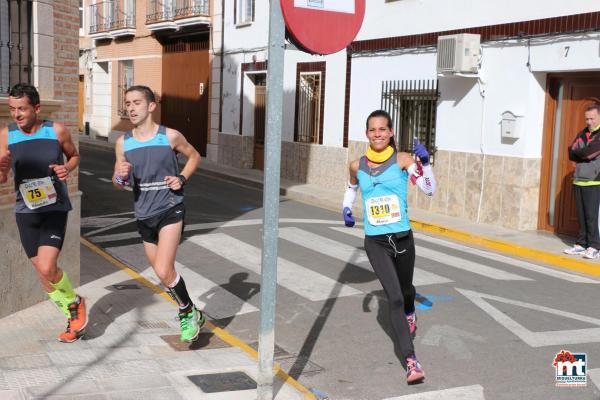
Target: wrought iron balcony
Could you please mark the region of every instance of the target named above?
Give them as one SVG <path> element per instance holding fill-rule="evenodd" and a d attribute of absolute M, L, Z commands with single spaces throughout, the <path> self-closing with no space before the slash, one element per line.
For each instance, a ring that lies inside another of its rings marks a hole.
<path fill-rule="evenodd" d="M 182 26 L 197 25 L 210 25 L 210 17 L 209 0 L 147 0 L 147 6 L 146 24 L 148 29 L 155 31 L 165 29 L 177 29 Z"/>
<path fill-rule="evenodd" d="M 90 5 L 90 36 L 97 39 L 108 38 L 131 35 L 135 35 L 135 24 L 136 20 L 135 13 L 135 0 L 109 0 Z"/>

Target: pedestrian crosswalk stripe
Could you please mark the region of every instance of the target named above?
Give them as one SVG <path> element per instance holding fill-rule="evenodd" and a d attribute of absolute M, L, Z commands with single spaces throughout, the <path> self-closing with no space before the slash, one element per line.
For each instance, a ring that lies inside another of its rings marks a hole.
<path fill-rule="evenodd" d="M 184 279 L 188 290 L 192 299 L 197 306 L 202 309 L 206 306 L 206 311 L 212 318 L 219 319 L 231 317 L 237 314 L 243 314 L 258 311 L 258 309 L 249 303 L 245 302 L 237 296 L 213 281 L 196 272 L 182 263 L 175 261 L 175 265 L 176 269 Z M 151 267 L 149 267 L 143 246 L 140 244 L 129 245 L 112 247 L 107 249 L 110 254 L 122 261 L 138 272 L 146 279 L 158 286 L 163 286 Z M 185 250 L 181 249 L 179 253 Z"/>
<path fill-rule="evenodd" d="M 538 265 L 525 261 L 512 258 L 498 254 L 470 247 L 456 243 L 418 233 L 414 233 L 415 237 L 421 240 L 449 247 L 471 254 L 497 261 L 502 263 L 532 271 L 549 276 L 571 282 L 578 283 L 600 284 L 600 281 L 577 275 Z"/>
<path fill-rule="evenodd" d="M 84 175 L 91 176 L 89 175 L 93 175 L 93 173 L 85 170 L 81 170 L 80 168 L 79 173 L 80 173 Z"/>
<path fill-rule="evenodd" d="M 484 276 L 487 278 L 498 280 L 525 281 L 531 281 L 532 279 L 477 263 L 461 258 L 453 256 L 434 250 L 418 246 L 417 251 L 417 256 L 426 258 L 443 264 L 449 266 L 476 274 Z M 340 228 L 332 227 L 331 229 L 358 237 L 364 238 L 364 233 L 360 230 L 356 229 Z"/>
<path fill-rule="evenodd" d="M 418 393 L 385 399 L 383 400 L 461 400 L 485 400 L 484 393 L 484 388 L 480 385 L 472 385 L 441 390 Z"/>
<path fill-rule="evenodd" d="M 112 181 L 110 179 L 101 177 L 97 179 L 101 180 L 100 181 L 108 183 L 112 183 Z"/>
<path fill-rule="evenodd" d="M 234 316 L 258 311 L 258 309 L 251 304 L 236 296 L 216 283 L 204 277 L 193 270 L 176 261 L 175 266 L 176 270 L 184 279 L 189 293 L 192 300 L 197 307 L 205 312 L 213 319 L 222 319 Z M 140 274 L 145 278 L 159 286 L 161 285 L 152 268 L 149 267 Z"/>
<path fill-rule="evenodd" d="M 280 237 L 293 243 L 344 262 L 352 264 L 372 272 L 372 268 L 368 259 L 364 251 L 357 248 L 338 241 L 333 240 L 296 227 L 286 227 L 279 230 Z M 453 282 L 452 280 L 415 267 L 415 272 L 413 282 L 415 286 L 420 286 L 443 283 Z"/>
<path fill-rule="evenodd" d="M 349 286 L 340 283 L 330 278 L 297 264 L 279 257 L 277 269 L 277 283 L 289 290 L 303 297 L 313 301 L 318 301 L 332 298 L 362 294 L 362 292 Z M 212 252 L 236 264 L 257 274 L 261 275 L 261 250 L 256 247 L 223 233 L 214 233 L 190 236 L 187 240 Z"/>

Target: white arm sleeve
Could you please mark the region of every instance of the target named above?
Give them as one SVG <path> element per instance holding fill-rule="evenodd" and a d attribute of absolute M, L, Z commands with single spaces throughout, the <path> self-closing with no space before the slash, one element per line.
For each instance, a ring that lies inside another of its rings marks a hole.
<path fill-rule="evenodd" d="M 346 192 L 345 190 L 344 197 L 342 207 L 344 208 L 348 208 L 352 209 L 356 196 L 358 185 L 353 185 L 349 182 L 347 185 Z"/>
<path fill-rule="evenodd" d="M 422 167 L 422 175 L 417 177 L 415 184 L 420 188 L 420 190 L 428 196 L 432 196 L 435 191 L 436 187 L 436 183 L 435 179 L 431 165 L 427 165 Z"/>

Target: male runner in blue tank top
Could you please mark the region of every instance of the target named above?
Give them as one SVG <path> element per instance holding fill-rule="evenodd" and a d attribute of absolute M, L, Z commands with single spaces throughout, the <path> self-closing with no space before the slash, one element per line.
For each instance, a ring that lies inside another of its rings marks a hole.
<path fill-rule="evenodd" d="M 116 141 L 116 160 L 113 181 L 117 189 L 129 185 L 133 187 L 135 214 L 147 257 L 157 276 L 165 287 L 167 292 L 179 306 L 179 315 L 181 330 L 181 342 L 191 342 L 197 339 L 201 328 L 205 321 L 204 313 L 197 309 L 190 298 L 184 280 L 177 272 L 174 266 L 177 248 L 181 238 L 185 213 L 183 187 L 196 169 L 200 161 L 200 155 L 179 131 L 155 123 L 152 119 L 152 114 L 156 107 L 155 95 L 149 87 L 139 85 L 130 87 L 126 92 L 125 102 L 127 111 L 134 128 Z M 187 159 L 184 168 L 179 172 L 176 153 L 182 153 Z"/>
<path fill-rule="evenodd" d="M 396 152 L 391 116 L 385 111 L 377 109 L 368 116 L 366 124 L 366 135 L 369 141 L 369 147 L 365 156 L 349 164 L 349 182 L 344 196 L 343 207 L 343 215 L 346 226 L 352 227 L 355 223 L 352 213 L 352 208 L 356 195 L 357 188 L 360 187 L 363 203 L 365 239 L 364 246 L 370 262 L 386 294 L 389 304 L 392 326 L 397 338 L 402 361 L 407 371 L 407 383 L 412 384 L 424 380 L 424 371 L 416 357 L 412 339 L 416 330 L 415 299 L 416 291 L 413 285 L 413 279 L 415 256 L 415 247 L 407 211 L 407 184 L 409 179 L 430 197 L 435 189 L 435 181 L 429 161 L 429 156 L 423 144 L 416 143 L 415 152 L 423 166 L 417 164 L 409 153 Z"/>
<path fill-rule="evenodd" d="M 80 157 L 71 139 L 71 135 L 61 123 L 39 120 L 40 104 L 39 95 L 35 87 L 27 84 L 17 84 L 11 89 L 8 100 L 10 115 L 14 122 L 0 131 L 0 183 L 6 183 L 9 171 L 12 167 L 16 197 L 15 214 L 21 241 L 26 254 L 36 269 L 40 280 L 49 297 L 62 311 L 68 319 L 66 330 L 59 335 L 58 339 L 63 342 L 73 342 L 82 336 L 87 322 L 85 303 L 84 299 L 76 294 L 66 273 L 58 267 L 57 262 L 65 237 L 68 212 L 72 209 L 66 183 L 70 172 L 78 166 Z M 66 155 L 67 162 L 63 163 Z"/>

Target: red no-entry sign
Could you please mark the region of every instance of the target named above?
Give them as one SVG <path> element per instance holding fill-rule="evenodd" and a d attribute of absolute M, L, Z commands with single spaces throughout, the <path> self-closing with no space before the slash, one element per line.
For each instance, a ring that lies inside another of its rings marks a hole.
<path fill-rule="evenodd" d="M 292 41 L 299 47 L 312 54 L 330 54 L 335 53 L 343 49 L 353 41 L 361 27 L 365 11 L 365 0 L 280 0 L 281 7 L 286 26 Z"/>

